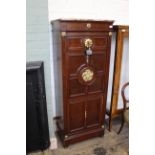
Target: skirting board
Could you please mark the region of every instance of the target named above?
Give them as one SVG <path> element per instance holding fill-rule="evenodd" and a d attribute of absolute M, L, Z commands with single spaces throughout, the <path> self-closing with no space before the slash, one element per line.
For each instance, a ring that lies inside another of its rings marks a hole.
<path fill-rule="evenodd" d="M 51 143 L 49 149 L 52 150 L 57 149 L 57 139 L 56 138 L 52 138 L 51 137 L 50 142 Z"/>

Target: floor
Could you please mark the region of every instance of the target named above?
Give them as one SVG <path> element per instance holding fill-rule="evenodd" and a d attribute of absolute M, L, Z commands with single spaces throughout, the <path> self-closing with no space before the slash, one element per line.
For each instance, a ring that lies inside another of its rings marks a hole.
<path fill-rule="evenodd" d="M 116 133 L 118 130 L 120 126 L 120 121 L 119 119 L 115 119 L 113 122 L 113 127 L 111 132 L 110 132 L 107 130 L 105 130 L 105 134 L 104 137 L 100 137 L 94 138 L 78 143 L 71 145 L 67 148 L 64 149 L 60 141 L 58 139 L 58 149 L 50 151 L 48 150 L 44 152 L 40 153 L 42 152 L 27 154 L 30 155 L 128 155 L 129 145 L 129 129 L 127 125 L 125 125 L 122 131 L 119 135 Z"/>

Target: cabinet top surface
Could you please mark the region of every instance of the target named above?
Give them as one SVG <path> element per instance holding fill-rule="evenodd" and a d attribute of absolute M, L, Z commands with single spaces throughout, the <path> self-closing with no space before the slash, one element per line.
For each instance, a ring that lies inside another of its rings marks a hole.
<path fill-rule="evenodd" d="M 115 21 L 113 20 L 102 20 L 88 19 L 55 19 L 57 20 L 52 20 L 51 23 L 56 22 L 101 22 L 112 23 Z"/>
<path fill-rule="evenodd" d="M 72 19 L 59 19 L 57 20 L 51 21 L 51 23 L 53 27 L 53 29 L 56 29 L 62 31 L 67 31 L 69 32 L 74 31 L 72 32 L 76 31 L 83 32 L 81 31 L 89 32 L 110 31 L 112 29 L 113 21 L 107 20 L 93 20 L 87 19 L 89 20 Z"/>

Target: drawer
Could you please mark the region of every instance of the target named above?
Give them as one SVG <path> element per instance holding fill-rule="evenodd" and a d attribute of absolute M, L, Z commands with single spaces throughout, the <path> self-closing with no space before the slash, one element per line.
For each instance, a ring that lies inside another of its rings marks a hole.
<path fill-rule="evenodd" d="M 102 31 L 110 31 L 112 30 L 112 26 L 111 26 L 113 22 L 114 21 L 103 21 L 105 22 L 101 21 L 103 22 L 99 21 L 74 21 L 70 20 L 66 21 L 63 20 L 61 23 L 60 27 L 61 31 L 91 31 L 89 32 L 93 31 L 97 32 Z"/>

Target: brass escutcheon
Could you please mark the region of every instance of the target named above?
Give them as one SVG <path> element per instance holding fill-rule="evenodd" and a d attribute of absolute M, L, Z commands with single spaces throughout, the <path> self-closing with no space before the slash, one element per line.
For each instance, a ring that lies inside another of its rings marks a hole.
<path fill-rule="evenodd" d="M 92 40 L 88 38 L 89 39 L 85 39 L 84 43 L 86 48 L 90 48 L 93 44 L 93 41 Z"/>

